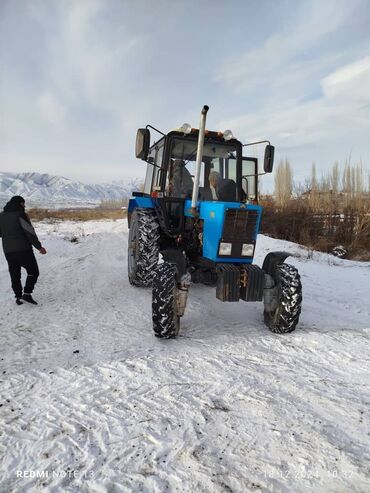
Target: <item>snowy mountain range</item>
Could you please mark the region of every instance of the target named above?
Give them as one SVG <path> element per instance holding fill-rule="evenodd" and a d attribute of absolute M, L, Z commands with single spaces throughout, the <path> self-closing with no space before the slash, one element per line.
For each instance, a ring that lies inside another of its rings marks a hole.
<path fill-rule="evenodd" d="M 0 202 L 4 202 L 14 195 L 22 195 L 27 201 L 28 205 L 37 206 L 59 207 L 74 206 L 86 206 L 99 204 L 103 200 L 116 200 L 128 198 L 133 190 L 138 190 L 141 184 L 141 179 L 134 179 L 126 182 L 120 181 L 103 184 L 85 184 L 81 182 L 73 181 L 64 177 L 30 172 L 26 173 L 20 173 L 0 172 Z"/>

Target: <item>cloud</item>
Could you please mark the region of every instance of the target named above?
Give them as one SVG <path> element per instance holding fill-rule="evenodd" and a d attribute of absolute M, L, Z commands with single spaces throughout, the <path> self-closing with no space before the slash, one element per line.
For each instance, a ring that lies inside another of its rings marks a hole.
<path fill-rule="evenodd" d="M 365 158 L 365 167 L 368 163 L 369 152 L 368 137 L 370 133 L 370 59 L 369 36 L 365 26 L 369 13 L 365 3 L 360 0 L 353 2 L 299 2 L 289 20 L 284 20 L 284 31 L 281 21 L 276 23 L 277 29 L 256 46 L 225 60 L 215 75 L 216 81 L 240 100 L 238 115 L 219 120 L 219 128 L 231 128 L 245 143 L 268 138 L 276 145 L 276 160 L 287 157 L 296 162 L 296 170 L 302 174 L 314 160 L 324 169 L 337 160 L 343 162 L 351 151 L 355 159 Z"/>
<path fill-rule="evenodd" d="M 338 135 L 338 130 L 340 135 L 347 133 L 349 129 L 345 122 L 358 120 L 357 132 L 368 131 L 369 119 L 367 119 L 366 126 L 362 125 L 362 117 L 370 114 L 364 103 L 370 106 L 370 56 L 339 68 L 320 81 L 323 91 L 322 96 L 313 100 L 300 102 L 288 100 L 284 102 L 279 101 L 269 108 L 263 107 L 259 111 L 227 120 L 220 123 L 222 129 L 225 125 L 236 129 L 243 134 L 249 134 L 249 140 L 259 139 L 267 134 L 282 141 L 286 139 L 285 146 L 292 147 Z"/>
<path fill-rule="evenodd" d="M 44 93 L 39 97 L 38 102 L 41 114 L 44 119 L 56 127 L 62 127 L 64 123 L 66 115 L 66 110 L 57 100 L 52 94 L 48 93 Z"/>
<path fill-rule="evenodd" d="M 365 168 L 369 166 L 369 150 L 368 143 L 370 131 L 370 57 L 365 57 L 338 68 L 320 81 L 323 91 L 322 96 L 314 100 L 299 102 L 295 101 L 279 102 L 269 107 L 264 106 L 258 111 L 220 122 L 219 128 L 231 128 L 237 136 L 245 142 L 251 142 L 269 138 L 276 147 L 276 161 L 288 157 L 293 164 L 297 178 L 302 179 L 307 175 L 310 164 L 315 161 L 323 171 L 331 166 L 335 161 L 342 162 L 351 154 L 353 159 L 359 161 L 364 160 Z"/>
<path fill-rule="evenodd" d="M 121 114 L 127 95 L 126 91 L 132 84 L 130 73 L 127 69 L 128 64 L 137 50 L 142 38 L 137 35 L 131 35 L 123 24 L 117 19 L 106 18 L 108 9 L 106 2 L 95 0 L 87 2 L 63 2 L 58 4 L 58 37 L 52 38 L 49 50 L 49 62 L 47 68 L 48 84 L 72 107 L 80 106 L 84 104 L 98 109 Z"/>
<path fill-rule="evenodd" d="M 349 64 L 339 68 L 334 72 L 323 79 L 321 83 L 324 95 L 328 98 L 342 98 L 357 101 L 364 100 L 370 102 L 370 56 L 368 56 Z"/>
<path fill-rule="evenodd" d="M 334 1 L 329 0 L 325 2 L 313 1 L 295 3 L 294 11 L 285 12 L 284 21 L 277 19 L 275 30 L 255 47 L 249 47 L 246 51 L 237 53 L 225 60 L 215 75 L 215 80 L 240 99 L 240 106 L 247 106 L 252 113 L 257 112 L 261 109 L 270 113 L 272 109 L 279 111 L 291 106 L 320 98 L 324 87 L 320 82 L 339 67 L 351 62 L 355 59 L 368 54 L 369 36 L 365 35 L 366 41 L 353 35 L 353 16 L 360 14 L 355 9 L 362 5 L 361 0 L 350 2 L 344 0 Z M 348 35 L 352 38 L 347 40 Z"/>
<path fill-rule="evenodd" d="M 5 2 L 0 19 L 1 96 L 3 101 L 3 117 L 1 123 L 1 165 L 5 170 L 13 166 L 22 171 L 27 163 L 35 171 L 60 173 L 82 180 L 94 180 L 98 176 L 105 180 L 142 174 L 144 169 L 134 158 L 135 129 L 149 123 L 165 131 L 185 121 L 197 125 L 201 106 L 206 103 L 211 106 L 208 120 L 210 128 L 230 128 L 245 141 L 268 137 L 277 145 L 277 156 L 286 152 L 291 159 L 302 158 L 304 163 L 343 149 L 344 142 L 349 148 L 368 141 L 368 77 L 369 37 L 367 20 L 359 6 L 366 5 L 360 0 L 338 1 L 271 2 L 268 17 L 264 6 L 256 0 L 238 1 L 235 10 L 222 3 L 215 5 L 208 0 L 200 6 L 201 16 L 195 16 L 190 4 L 160 0 L 153 4 L 146 2 L 118 2 L 114 0 L 49 0 L 33 0 L 20 9 L 12 2 Z M 369 155 L 369 145 L 362 144 L 363 153 Z"/>

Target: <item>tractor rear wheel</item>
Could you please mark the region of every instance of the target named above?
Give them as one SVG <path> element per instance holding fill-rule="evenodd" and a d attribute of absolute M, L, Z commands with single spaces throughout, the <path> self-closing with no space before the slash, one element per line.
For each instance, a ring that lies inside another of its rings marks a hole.
<path fill-rule="evenodd" d="M 302 287 L 299 273 L 295 267 L 289 264 L 283 263 L 276 266 L 275 274 L 274 278 L 275 282 L 275 302 L 273 306 L 269 305 L 269 310 L 264 310 L 264 322 L 271 331 L 275 333 L 288 333 L 294 331 L 298 322 L 301 311 L 302 295 Z"/>
<path fill-rule="evenodd" d="M 178 335 L 180 327 L 180 319 L 177 308 L 177 296 L 178 292 L 177 281 L 177 270 L 176 265 L 168 262 L 164 262 L 157 267 L 154 274 L 152 288 L 152 311 L 153 329 L 156 336 L 160 338 L 172 338 Z"/>
<path fill-rule="evenodd" d="M 131 218 L 128 242 L 128 270 L 129 282 L 133 285 L 141 287 L 147 287 L 151 286 L 155 268 L 158 262 L 159 250 L 160 230 L 159 225 L 155 211 L 150 209 L 136 208 L 132 214 Z"/>

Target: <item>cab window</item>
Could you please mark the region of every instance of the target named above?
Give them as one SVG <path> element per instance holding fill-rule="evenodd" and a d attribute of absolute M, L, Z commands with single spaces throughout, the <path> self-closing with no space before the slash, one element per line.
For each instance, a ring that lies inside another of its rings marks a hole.
<path fill-rule="evenodd" d="M 144 193 L 150 194 L 153 190 L 155 186 L 158 190 L 160 184 L 160 180 L 162 161 L 163 155 L 164 145 L 160 145 L 152 148 L 149 153 L 147 169 L 144 188 Z"/>
<path fill-rule="evenodd" d="M 256 178 L 257 179 L 256 173 L 257 175 L 257 160 L 253 158 L 243 158 L 242 165 L 242 189 L 244 193 L 247 200 L 257 200 Z"/>
<path fill-rule="evenodd" d="M 152 185 L 153 177 L 155 166 L 154 167 L 156 149 L 152 148 L 149 153 L 148 157 L 148 161 L 146 174 L 144 186 L 144 193 L 149 194 L 151 193 L 152 189 Z"/>
<path fill-rule="evenodd" d="M 162 170 L 161 171 L 163 154 L 164 149 L 164 145 L 163 145 L 156 147 L 155 161 L 155 165 L 153 173 L 152 188 L 152 190 L 157 189 L 155 190 L 159 190 Z"/>
<path fill-rule="evenodd" d="M 208 201 L 216 200 L 231 201 L 236 201 L 237 189 L 236 182 L 237 150 L 235 144 L 225 144 L 221 142 L 205 142 L 203 152 L 201 167 L 199 190 L 199 200 Z M 171 156 L 167 175 L 166 194 L 174 197 L 191 198 L 194 179 L 197 148 L 197 141 L 181 139 L 175 139 L 172 145 Z"/>

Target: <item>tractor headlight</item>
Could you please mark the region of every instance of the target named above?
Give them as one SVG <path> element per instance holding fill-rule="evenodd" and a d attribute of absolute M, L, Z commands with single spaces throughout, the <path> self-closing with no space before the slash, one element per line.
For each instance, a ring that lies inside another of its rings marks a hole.
<path fill-rule="evenodd" d="M 242 247 L 242 256 L 253 256 L 254 246 L 253 244 L 243 244 Z"/>
<path fill-rule="evenodd" d="M 230 243 L 222 243 L 221 241 L 219 248 L 219 255 L 222 256 L 231 255 L 232 248 L 232 244 Z"/>

